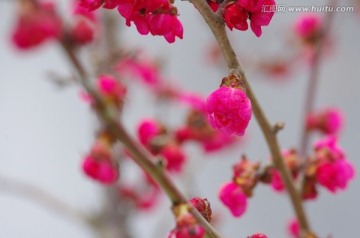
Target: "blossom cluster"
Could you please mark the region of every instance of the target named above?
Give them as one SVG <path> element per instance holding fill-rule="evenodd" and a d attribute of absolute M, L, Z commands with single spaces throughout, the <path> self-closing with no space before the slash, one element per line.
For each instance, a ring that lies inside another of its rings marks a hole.
<path fill-rule="evenodd" d="M 176 141 L 169 138 L 164 127 L 160 123 L 155 120 L 149 119 L 145 119 L 139 124 L 138 129 L 138 135 L 139 141 L 155 155 L 159 155 L 164 160 L 166 169 L 172 172 L 179 172 L 181 171 L 186 160 L 186 156 Z"/>
<path fill-rule="evenodd" d="M 12 41 L 16 47 L 23 50 L 30 49 L 42 45 L 47 42 L 56 40 L 65 42 L 73 46 L 82 46 L 87 44 L 93 42 L 98 31 L 99 25 L 98 19 L 96 13 L 87 11 L 89 10 L 80 6 L 77 1 L 72 4 L 72 17 L 70 22 L 66 23 L 64 19 L 61 18 L 57 11 L 57 7 L 53 1 L 47 1 L 43 0 L 38 2 L 24 1 L 18 4 L 18 11 L 17 18 L 12 35 Z"/>
<path fill-rule="evenodd" d="M 193 109 L 189 111 L 184 127 L 183 125 L 175 129 L 168 128 L 155 119 L 143 119 L 138 126 L 138 137 L 140 142 L 150 151 L 155 155 L 162 157 L 166 169 L 170 172 L 178 173 L 182 171 L 187 159 L 183 146 L 189 142 L 195 142 L 202 148 L 204 152 L 209 153 L 214 152 L 232 145 L 237 142 L 236 138 L 227 135 L 213 129 L 211 127 L 207 120 L 206 113 L 204 112 Z"/>
<path fill-rule="evenodd" d="M 337 138 L 334 136 L 330 136 L 316 142 L 314 147 L 315 153 L 313 160 L 313 164 L 311 165 L 316 167 L 315 174 L 307 173 L 307 177 L 311 179 L 311 176 L 315 176 L 317 183 L 330 191 L 334 193 L 338 191 L 347 187 L 349 181 L 354 178 L 355 173 L 354 169 L 352 165 L 346 158 L 344 151 L 338 146 L 337 142 Z"/>
<path fill-rule="evenodd" d="M 302 158 L 295 149 L 283 151 L 282 155 L 293 179 L 295 182 L 299 178 L 303 178 L 302 185 L 302 198 L 306 200 L 318 198 L 318 186 L 322 187 L 333 193 L 347 188 L 349 181 L 353 179 L 355 175 L 355 170 L 351 163 L 347 160 L 344 152 L 337 143 L 337 138 L 333 135 L 329 135 L 315 142 L 313 150 L 314 154 L 310 156 L 309 160 L 304 166 Z M 253 163 L 245 157 L 233 166 L 233 179 L 222 186 L 219 191 L 219 198 L 222 202 L 230 211 L 233 216 L 238 217 L 242 216 L 245 212 L 247 208 L 247 199 L 253 195 L 253 190 L 259 182 L 266 184 L 270 184 L 273 189 L 278 192 L 285 192 L 285 186 L 279 171 L 272 165 L 268 165 L 262 168 L 259 163 Z M 304 173 L 304 177 L 298 176 L 300 172 Z"/>
<path fill-rule="evenodd" d="M 171 0 L 157 0 L 153 1 L 137 0 L 74 0 L 72 12 L 74 17 L 69 25 L 57 13 L 56 7 L 54 3 L 46 0 L 41 0 L 38 2 L 24 1 L 19 4 L 19 12 L 17 22 L 14 28 L 13 37 L 13 43 L 21 49 L 25 49 L 32 48 L 50 40 L 65 40 L 73 45 L 83 45 L 93 42 L 99 30 L 99 24 L 96 14 L 96 10 L 102 7 L 106 9 L 117 9 L 120 15 L 125 18 L 127 26 L 135 25 L 138 32 L 142 35 L 148 35 L 149 33 L 155 36 L 162 36 L 170 43 L 174 43 L 176 38 L 183 39 L 183 26 L 178 17 L 178 11 Z M 275 5 L 274 0 L 249 1 L 239 0 L 228 2 L 222 11 L 222 16 L 227 26 L 232 30 L 233 28 L 244 31 L 248 29 L 248 19 L 252 30 L 258 38 L 262 33 L 262 26 L 267 26 L 270 22 L 274 13 L 263 11 L 264 6 L 268 6 Z M 207 0 L 210 6 L 215 12 L 222 3 L 218 1 Z M 298 27 L 300 34 L 304 35 L 304 27 Z"/>
<path fill-rule="evenodd" d="M 336 136 L 327 136 L 315 142 L 314 147 L 314 154 L 310 156 L 308 163 L 304 167 L 302 164 L 303 159 L 293 149 L 292 154 L 284 153 L 283 157 L 285 160 L 294 180 L 296 180 L 301 169 L 303 166 L 304 179 L 302 186 L 302 195 L 303 199 L 315 199 L 318 195 L 318 185 L 333 193 L 346 188 L 350 180 L 354 178 L 355 172 L 353 166 L 346 158 L 344 151 L 338 146 Z M 279 173 L 276 169 L 272 169 L 271 175 L 272 177 L 271 184 L 273 189 L 279 192 L 284 191 L 285 188 L 283 182 Z"/>
<path fill-rule="evenodd" d="M 227 26 L 231 30 L 235 29 L 245 31 L 249 29 L 248 23 L 249 19 L 251 29 L 258 38 L 262 35 L 262 26 L 268 26 L 275 12 L 271 11 L 264 11 L 265 7 L 269 8 L 276 5 L 275 0 L 236 0 L 234 1 L 230 1 L 226 5 L 222 11 L 222 16 Z M 222 1 L 218 1 L 208 0 L 210 6 L 214 12 L 218 11 L 220 6 L 222 5 Z"/>
<path fill-rule="evenodd" d="M 119 174 L 118 168 L 116 160 L 113 156 L 112 149 L 114 142 L 111 135 L 107 132 L 103 130 L 99 135 L 95 143 L 92 147 L 90 151 L 85 157 L 83 163 L 83 170 L 85 174 L 103 184 L 111 184 L 117 181 Z M 126 92 L 126 87 L 119 82 L 116 78 L 109 75 L 100 75 L 96 82 L 96 96 L 108 106 L 117 111 L 121 109 Z M 96 106 L 92 97 L 93 95 L 84 94 L 83 96 L 92 106 Z"/>
<path fill-rule="evenodd" d="M 232 73 L 223 78 L 220 87 L 210 94 L 206 100 L 196 95 L 178 89 L 165 84 L 158 68 L 153 63 L 123 55 L 116 64 L 115 71 L 122 76 L 127 74 L 135 78 L 140 78 L 157 96 L 189 106 L 183 125 L 171 129 L 156 119 L 142 119 L 137 128 L 137 137 L 141 145 L 151 153 L 159 166 L 163 166 L 166 172 L 181 173 L 188 159 L 184 147 L 185 143 L 194 142 L 206 152 L 213 152 L 233 144 L 236 140 L 234 136 L 244 136 L 252 116 L 252 104 L 241 79 L 236 74 Z M 53 3 L 41 1 L 37 4 L 25 1 L 19 4 L 19 12 L 12 36 L 13 43 L 20 49 L 29 49 L 55 39 L 65 46 L 75 47 L 82 46 L 94 41 L 99 30 L 99 22 L 96 10 L 100 8 L 117 9 L 121 16 L 125 18 L 127 27 L 134 24 L 141 35 L 150 35 L 162 36 L 171 44 L 178 38 L 183 39 L 183 27 L 178 18 L 178 11 L 172 0 L 78 0 L 73 3 L 71 23 L 67 23 L 59 16 Z M 319 186 L 333 193 L 346 188 L 355 175 L 355 170 L 338 144 L 338 136 L 343 126 L 343 117 L 340 111 L 334 108 L 328 108 L 321 111 L 315 111 L 308 115 L 306 122 L 306 133 L 320 132 L 324 137 L 314 143 L 312 152 L 305 158 L 294 149 L 286 150 L 281 154 L 294 182 L 303 178 L 301 194 L 303 199 L 317 199 Z M 259 163 L 254 163 L 244 157 L 233 166 L 232 179 L 224 184 L 219 190 L 218 197 L 234 217 L 241 217 L 247 210 L 248 199 L 253 195 L 255 188 L 259 182 L 270 184 L 275 191 L 285 191 L 285 186 L 280 171 L 271 163 L 263 169 Z M 265 6 L 270 7 L 276 4 L 274 0 L 241 0 L 223 1 L 208 0 L 209 7 L 223 19 L 228 28 L 244 31 L 250 28 L 258 38 L 262 35 L 262 26 L 268 26 L 275 12 L 263 11 Z M 105 185 L 115 184 L 120 175 L 118 161 L 113 152 L 115 142 L 110 132 L 104 129 L 98 134 L 95 142 L 83 159 L 82 168 L 84 173 L 92 179 Z M 97 77 L 93 90 L 82 96 L 95 108 L 105 106 L 106 113 L 114 113 L 117 117 L 122 110 L 127 91 L 127 87 L 114 76 L 104 74 Z M 161 190 L 150 176 L 144 172 L 140 183 L 134 186 L 125 183 L 118 185 L 119 197 L 132 201 L 138 209 L 146 210 L 154 206 Z M 176 227 L 170 231 L 168 238 L 205 238 L 205 230 L 197 221 L 191 211 L 192 207 L 187 204 L 177 204 L 173 209 L 176 220 Z M 295 33 L 304 45 L 314 46 L 322 36 L 322 23 L 318 17 L 314 15 L 302 18 L 294 24 Z M 212 211 L 207 199 L 193 198 L 189 202 L 210 223 Z M 275 74 L 283 74 L 288 69 L 283 64 L 274 62 L 267 69 Z M 248 238 L 267 238 L 264 234 L 256 233 Z M 295 234 L 299 228 L 293 222 L 292 229 Z M 131 157 L 125 149 L 126 156 Z"/>
<path fill-rule="evenodd" d="M 119 175 L 118 166 L 116 161 L 113 156 L 111 151 L 112 143 L 111 139 L 105 134 L 101 134 L 95 143 L 92 147 L 90 151 L 85 157 L 83 161 L 82 167 L 85 174 L 91 178 L 103 184 L 108 185 L 114 183 L 118 179 Z"/>
<path fill-rule="evenodd" d="M 80 0 L 80 5 L 91 11 L 102 7 L 110 9 L 117 8 L 121 16 L 125 18 L 127 27 L 134 23 L 139 33 L 143 35 L 149 34 L 163 36 L 169 43 L 173 43 L 176 37 L 183 39 L 183 27 L 177 16 L 178 14 L 177 8 L 168 0 L 156 0 L 152 1 L 138 0 L 105 0 L 107 1 L 99 0 Z"/>
<path fill-rule="evenodd" d="M 205 230 L 197 221 L 190 211 L 191 208 L 186 204 L 181 204 L 173 207 L 173 213 L 176 219 L 176 227 L 169 232 L 168 238 L 205 238 Z M 202 215 L 207 221 L 211 222 L 211 217 L 212 211 L 209 203 L 207 199 L 203 199 L 196 197 L 189 201 Z"/>
<path fill-rule="evenodd" d="M 226 183 L 220 188 L 219 193 L 219 197 L 223 204 L 229 209 L 233 216 L 238 217 L 242 216 L 246 212 L 247 208 L 247 198 L 252 196 L 254 188 L 259 180 L 259 163 L 254 163 L 249 160 L 244 156 L 240 161 L 233 166 L 233 176 L 232 181 Z"/>
<path fill-rule="evenodd" d="M 307 13 L 307 14 L 300 15 L 294 24 L 294 30 L 295 34 L 303 43 L 308 44 L 313 44 L 317 42 L 321 36 L 323 30 L 324 24 L 322 20 L 319 16 L 315 14 L 311 14 Z"/>
<path fill-rule="evenodd" d="M 20 49 L 28 49 L 41 44 L 47 41 L 54 39 L 58 39 L 62 37 L 63 31 L 63 24 L 60 18 L 56 12 L 55 6 L 53 3 L 43 2 L 37 5 L 24 1 L 23 3 L 19 4 L 18 9 L 17 19 L 12 35 L 12 40 L 15 45 Z"/>
<path fill-rule="evenodd" d="M 306 122 L 306 126 L 308 131 L 318 131 L 324 134 L 330 135 L 334 135 L 339 134 L 343 127 L 344 122 L 344 118 L 342 114 L 338 109 L 334 108 L 325 108 L 325 109 L 311 113 L 307 116 Z"/>

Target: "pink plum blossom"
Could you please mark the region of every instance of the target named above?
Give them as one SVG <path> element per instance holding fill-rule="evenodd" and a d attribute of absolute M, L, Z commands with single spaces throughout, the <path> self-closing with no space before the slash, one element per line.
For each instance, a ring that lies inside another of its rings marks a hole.
<path fill-rule="evenodd" d="M 244 31 L 248 30 L 248 20 L 250 21 L 250 25 L 251 29 L 257 37 L 260 37 L 262 33 L 262 26 L 268 26 L 275 12 L 270 9 L 277 4 L 272 0 L 238 0 L 227 4 L 223 12 L 223 18 L 227 26 L 231 31 L 234 28 L 238 30 Z M 213 11 L 217 11 L 219 5 L 211 1 L 209 3 Z"/>
<path fill-rule="evenodd" d="M 342 114 L 338 109 L 334 108 L 327 108 L 320 111 L 312 113 L 308 115 L 306 123 L 308 131 L 309 130 L 316 130 L 320 131 L 325 134 L 338 134 L 341 130 L 343 126 L 344 122 L 344 118 Z"/>
<path fill-rule="evenodd" d="M 101 183 L 108 185 L 113 183 L 117 180 L 119 175 L 118 172 L 117 168 L 112 164 L 110 160 L 104 159 L 96 159 L 90 155 L 85 157 L 82 167 L 85 174 Z"/>
<path fill-rule="evenodd" d="M 245 194 L 239 186 L 233 182 L 228 182 L 221 187 L 219 191 L 219 197 L 223 204 L 229 209 L 233 216 L 238 217 L 242 216 L 246 210 L 247 206 L 247 198 Z"/>
<path fill-rule="evenodd" d="M 146 146 L 150 146 L 151 140 L 155 137 L 161 134 L 162 130 L 161 125 L 156 121 L 152 119 L 144 119 L 139 123 L 137 133 L 138 133 L 138 137 L 141 143 Z"/>
<path fill-rule="evenodd" d="M 14 30 L 12 34 L 12 42 L 20 49 L 30 49 L 43 43 L 50 40 L 58 39 L 62 36 L 63 30 L 63 25 L 61 20 L 58 16 L 56 12 L 55 5 L 47 2 L 43 2 L 38 5 L 34 6 L 30 5 L 31 6 L 20 5 L 20 11 Z"/>
<path fill-rule="evenodd" d="M 345 154 L 343 151 L 337 144 L 337 138 L 334 136 L 329 136 L 322 139 L 315 143 L 315 156 L 317 164 L 316 173 L 316 178 L 318 183 L 326 188 L 330 191 L 334 193 L 339 189 L 345 189 L 347 186 L 349 181 L 354 178 L 355 172 L 353 165 L 348 161 L 347 162 Z"/>
<path fill-rule="evenodd" d="M 296 21 L 294 25 L 294 30 L 296 35 L 300 38 L 304 40 L 308 40 L 319 34 L 319 33 L 322 28 L 323 23 L 319 15 L 306 13 L 307 14 L 300 15 L 298 19 Z"/>
<path fill-rule="evenodd" d="M 354 176 L 354 169 L 352 165 L 347 161 L 342 159 L 333 162 L 327 161 L 321 162 L 318 166 L 316 172 L 316 178 L 319 184 L 326 188 L 330 191 L 334 193 L 339 189 L 344 189 L 347 187 L 348 183 Z"/>
<path fill-rule="evenodd" d="M 235 134 L 240 136 L 244 135 L 246 129 L 248 125 L 251 118 L 252 110 L 251 103 L 245 92 L 241 89 L 223 86 L 210 94 L 207 100 L 207 108 L 209 119 L 210 124 L 215 128 L 228 135 Z"/>
<path fill-rule="evenodd" d="M 186 159 L 185 155 L 179 146 L 174 144 L 169 144 L 164 146 L 161 150 L 160 155 L 165 159 L 166 163 L 166 168 L 168 171 L 175 172 L 181 172 L 185 163 Z"/>
<path fill-rule="evenodd" d="M 291 238 L 299 238 L 300 236 L 300 226 L 297 220 L 295 219 L 293 219 L 289 221 L 287 228 L 289 235 L 290 233 Z"/>

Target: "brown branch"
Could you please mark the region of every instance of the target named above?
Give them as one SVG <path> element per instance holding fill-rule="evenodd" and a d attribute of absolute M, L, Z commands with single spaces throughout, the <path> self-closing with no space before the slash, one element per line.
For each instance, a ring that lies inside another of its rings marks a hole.
<path fill-rule="evenodd" d="M 103 13 L 102 18 L 102 25 L 104 28 L 105 42 L 107 50 L 106 49 L 107 54 L 111 54 L 113 51 L 118 49 L 119 47 L 119 41 L 118 37 L 119 29 L 120 26 L 117 23 L 118 19 L 115 14 L 114 12 L 105 10 Z"/>
<path fill-rule="evenodd" d="M 191 212 L 205 230 L 209 238 L 218 238 L 222 237 L 218 233 L 205 219 L 186 199 L 167 175 L 162 168 L 158 167 L 153 161 L 156 161 L 150 153 L 136 141 L 132 139 L 123 126 L 123 125 L 110 115 L 105 105 L 97 94 L 92 88 L 88 80 L 88 77 L 84 68 L 77 57 L 71 45 L 68 45 L 66 41 L 62 41 L 61 44 L 63 49 L 71 63 L 77 71 L 80 77 L 80 83 L 94 99 L 95 103 L 94 107 L 99 118 L 106 127 L 112 132 L 114 137 L 123 143 L 135 161 L 145 171 L 157 182 L 174 205 L 186 203 L 192 208 Z"/>
<path fill-rule="evenodd" d="M 130 137 L 123 127 L 122 124 L 112 117 L 109 113 L 106 106 L 97 94 L 93 89 L 89 80 L 87 72 L 76 55 L 74 47 L 65 32 L 63 39 L 60 39 L 59 43 L 65 54 L 76 71 L 80 79 L 79 82 L 93 98 L 95 102 L 94 107 L 99 118 L 113 133 L 117 139 L 123 143 L 127 148 L 135 161 L 157 182 L 167 195 L 174 206 L 181 203 L 187 203 L 191 209 L 190 211 L 205 230 L 209 238 L 222 238 L 218 233 L 205 219 L 185 198 L 162 169 L 159 168 L 154 162 L 153 156 L 138 143 Z M 108 39 L 108 50 L 111 50 L 111 46 L 116 46 L 117 42 L 112 39 Z M 19 0 L 36 4 L 37 0 Z M 110 37 L 115 37 L 114 33 L 107 31 L 106 34 L 113 36 Z M 112 21 L 114 19 L 106 19 Z"/>
<path fill-rule="evenodd" d="M 97 223 L 98 227 L 97 232 L 99 237 L 104 238 L 129 238 L 133 237 L 129 229 L 128 221 L 130 213 L 132 209 L 127 199 L 122 198 L 118 191 L 118 185 L 113 185 L 115 186 L 106 187 L 104 192 L 105 197 L 103 207 L 97 218 Z"/>
<path fill-rule="evenodd" d="M 111 130 L 115 135 L 123 144 L 128 150 L 135 160 L 146 172 L 150 174 L 153 179 L 157 182 L 167 195 L 174 205 L 184 203 L 188 202 L 182 194 L 172 182 L 169 177 L 165 174 L 163 168 L 156 165 L 153 161 L 155 161 L 152 155 L 128 134 L 120 123 L 117 124 L 112 121 L 108 121 L 104 124 L 111 126 Z M 209 236 L 209 237 L 218 238 L 221 236 L 217 232 L 202 216 L 196 209 L 192 208 L 191 212 L 196 218 L 199 222 L 204 228 Z"/>
<path fill-rule="evenodd" d="M 223 15 L 225 9 L 228 4 L 229 4 L 230 0 L 223 0 L 223 2 L 219 4 L 219 8 L 217 9 L 216 13 L 218 16 L 222 16 L 222 13 Z"/>
<path fill-rule="evenodd" d="M 85 223 L 93 228 L 93 222 L 91 217 L 77 210 L 59 199 L 55 196 L 40 188 L 26 182 L 14 179 L 0 175 L 0 187 L 2 191 L 11 192 L 9 193 L 17 194 L 21 197 L 28 198 L 49 209 L 63 215 L 77 219 Z"/>
<path fill-rule="evenodd" d="M 300 155 L 306 158 L 306 154 L 308 149 L 309 139 L 309 132 L 307 129 L 306 120 L 308 115 L 313 112 L 315 103 L 315 98 L 318 86 L 321 62 L 323 51 L 324 45 L 327 39 L 330 32 L 333 21 L 334 16 L 334 12 L 329 11 L 324 19 L 324 27 L 321 32 L 319 38 L 315 44 L 313 57 L 311 59 L 311 63 L 310 74 L 307 89 L 306 91 L 303 115 L 303 120 L 302 133 L 300 141 Z M 330 6 L 336 7 L 336 0 L 330 0 Z"/>
<path fill-rule="evenodd" d="M 273 130 L 273 128 L 266 117 L 251 88 L 250 84 L 249 84 L 242 66 L 238 60 L 228 38 L 223 20 L 218 16 L 212 12 L 205 0 L 191 0 L 190 2 L 195 6 L 211 29 L 221 49 L 227 63 L 230 73 L 237 73 L 245 86 L 247 94 L 252 103 L 253 111 L 264 136 L 271 153 L 275 167 L 278 169 L 285 184 L 286 189 L 288 193 L 294 210 L 301 228 L 302 238 L 312 233 L 308 222 L 306 216 L 300 196 L 295 187 L 294 182 L 286 165 L 282 157 L 276 135 Z"/>
<path fill-rule="evenodd" d="M 302 133 L 300 138 L 299 153 L 303 158 L 303 163 L 302 168 L 305 169 L 309 161 L 309 156 L 307 156 L 310 138 L 309 132 L 307 128 L 307 118 L 309 114 L 313 112 L 315 104 L 315 98 L 320 78 L 320 74 L 321 60 L 322 58 L 324 45 L 330 33 L 333 21 L 334 16 L 334 12 L 329 11 L 324 19 L 325 24 L 320 35 L 318 40 L 315 44 L 314 49 L 314 54 L 311 59 L 311 63 L 310 74 L 306 92 L 305 99 L 302 123 Z M 298 189 L 301 193 L 303 192 L 304 184 L 306 181 L 306 176 L 304 172 L 299 175 L 298 181 Z M 329 0 L 329 5 L 335 8 L 337 4 L 337 0 Z"/>
<path fill-rule="evenodd" d="M 276 134 L 280 131 L 284 129 L 285 125 L 285 123 L 281 122 L 276 123 L 273 127 L 273 133 Z"/>

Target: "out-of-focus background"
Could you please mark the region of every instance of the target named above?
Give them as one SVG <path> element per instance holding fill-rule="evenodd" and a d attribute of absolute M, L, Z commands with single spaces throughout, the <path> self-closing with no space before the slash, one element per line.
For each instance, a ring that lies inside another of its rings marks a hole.
<path fill-rule="evenodd" d="M 71 67 L 59 48 L 52 43 L 28 52 L 20 52 L 11 45 L 10 32 L 16 14 L 14 1 L 0 0 L 0 175 L 34 184 L 51 193 L 80 210 L 87 212 L 95 211 L 101 207 L 103 188 L 83 175 L 80 166 L 82 157 L 93 143 L 96 121 L 87 105 L 79 99 L 79 88 L 73 87 L 60 90 L 48 79 L 50 71 L 65 76 L 70 75 Z M 197 151 L 192 151 L 191 164 L 196 165 L 196 169 L 188 168 L 184 176 L 196 194 L 208 198 L 213 208 L 222 210 L 220 230 L 226 237 L 242 237 L 260 231 L 272 238 L 286 237 L 286 222 L 294 216 L 287 197 L 273 192 L 269 187 L 259 186 L 249 203 L 247 213 L 239 219 L 233 219 L 228 212 L 219 202 L 216 195 L 220 185 L 231 178 L 231 165 L 245 152 L 252 160 L 269 160 L 269 153 L 255 120 L 251 120 L 245 145 L 230 152 L 223 152 L 205 157 Z M 346 125 L 340 138 L 340 143 L 356 169 L 360 170 L 359 148 L 360 144 L 360 69 L 359 65 L 360 41 L 360 15 L 356 13 L 337 13 L 332 31 L 334 47 L 328 52 L 321 68 L 319 90 L 316 99 L 316 107 L 337 106 L 346 114 Z M 165 59 L 164 74 L 182 88 L 206 95 L 215 89 L 226 72 L 223 67 L 209 64 L 206 60 L 206 52 L 213 43 L 213 37 L 202 19 L 189 2 L 176 2 L 185 31 L 184 38 L 170 45 L 160 37 L 140 36 L 134 27 L 121 29 L 122 41 L 130 46 L 143 47 L 151 55 Z M 80 238 L 95 237 L 91 230 L 83 223 L 52 211 L 23 196 L 4 190 L 0 186 L 0 238 L 22 238 L 69 237 Z M 286 148 L 298 145 L 305 88 L 309 76 L 308 67 L 304 66 L 284 81 L 269 80 L 254 70 L 248 70 L 248 77 L 271 122 L 284 121 L 287 127 L 278 134 L 282 147 Z M 333 195 L 322 189 L 318 200 L 305 204 L 312 226 L 322 237 L 354 237 L 358 232 L 360 213 L 358 202 L 360 198 L 360 183 L 357 177 L 350 184 L 347 190 Z M 250 30 L 245 32 L 236 31 L 231 33 L 231 37 L 240 55 L 261 59 L 274 53 L 281 54 L 288 50 L 284 45 L 291 32 L 292 23 L 300 13 L 276 13 L 269 27 L 264 27 L 263 36 L 257 39 Z M 163 199 L 163 206 L 158 206 L 155 211 L 134 216 L 133 230 L 135 237 L 148 238 L 164 237 L 174 224 L 167 199 Z M 134 131 L 136 124 L 141 118 L 153 116 L 159 113 L 143 86 L 130 88 L 129 102 L 125 109 L 125 121 L 130 131 Z M 278 1 L 287 5 L 326 5 L 325 1 L 298 1 Z M 170 124 L 179 122 L 176 111 L 170 108 L 163 119 Z M 356 1 L 338 1 L 341 6 L 354 6 Z M 65 12 L 69 1 L 59 1 Z"/>

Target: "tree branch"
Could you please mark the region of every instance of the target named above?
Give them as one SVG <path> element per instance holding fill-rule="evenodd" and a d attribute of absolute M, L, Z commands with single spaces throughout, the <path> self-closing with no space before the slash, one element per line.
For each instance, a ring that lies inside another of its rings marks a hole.
<path fill-rule="evenodd" d="M 325 43 L 330 32 L 333 21 L 334 16 L 334 12 L 329 11 L 324 19 L 324 28 L 323 28 L 319 38 L 314 47 L 314 53 L 311 59 L 311 63 L 310 74 L 307 89 L 306 91 L 303 115 L 303 119 L 302 123 L 303 123 L 302 133 L 300 141 L 300 155 L 306 157 L 309 141 L 309 133 L 307 129 L 306 119 L 309 114 L 313 112 L 315 103 L 315 98 L 318 86 L 322 54 L 323 54 L 324 43 Z M 330 0 L 330 6 L 335 8 L 336 4 L 335 0 L 334 1 Z"/>
<path fill-rule="evenodd" d="M 108 113 L 107 106 L 105 105 L 89 83 L 86 71 L 77 57 L 71 45 L 68 45 L 66 41 L 60 42 L 63 49 L 71 63 L 77 71 L 80 77 L 80 83 L 92 97 L 95 101 L 95 105 L 94 107 L 99 118 L 102 122 L 112 132 L 114 137 L 123 143 L 135 161 L 145 171 L 157 182 L 171 201 L 173 205 L 183 204 L 187 203 L 191 209 L 190 211 L 205 230 L 209 238 L 222 238 L 219 234 L 192 205 L 188 203 L 184 195 L 180 192 L 172 181 L 165 173 L 162 168 L 160 168 L 152 161 L 156 161 L 150 153 L 142 146 L 138 142 L 131 138 L 121 123 L 119 122 Z"/>
<path fill-rule="evenodd" d="M 273 128 L 266 117 L 247 79 L 243 68 L 238 60 L 226 33 L 224 21 L 213 13 L 205 0 L 191 0 L 190 2 L 195 6 L 209 26 L 221 49 L 228 66 L 230 73 L 236 73 L 244 84 L 248 96 L 251 101 L 254 114 L 265 138 L 273 159 L 274 166 L 278 169 L 285 184 L 286 189 L 288 193 L 294 210 L 300 225 L 303 237 L 312 233 L 308 222 L 306 216 L 300 196 L 296 189 L 294 182 L 286 165 L 282 157 L 276 134 L 273 130 Z"/>
<path fill-rule="evenodd" d="M 93 223 L 91 217 L 77 210 L 59 199 L 55 196 L 51 194 L 40 188 L 26 182 L 14 179 L 0 175 L 0 188 L 4 191 L 10 192 L 11 193 L 20 195 L 21 197 L 25 197 L 30 199 L 45 207 L 49 208 L 51 210 L 66 216 L 74 218 L 86 223 L 88 225 L 92 227 Z"/>

